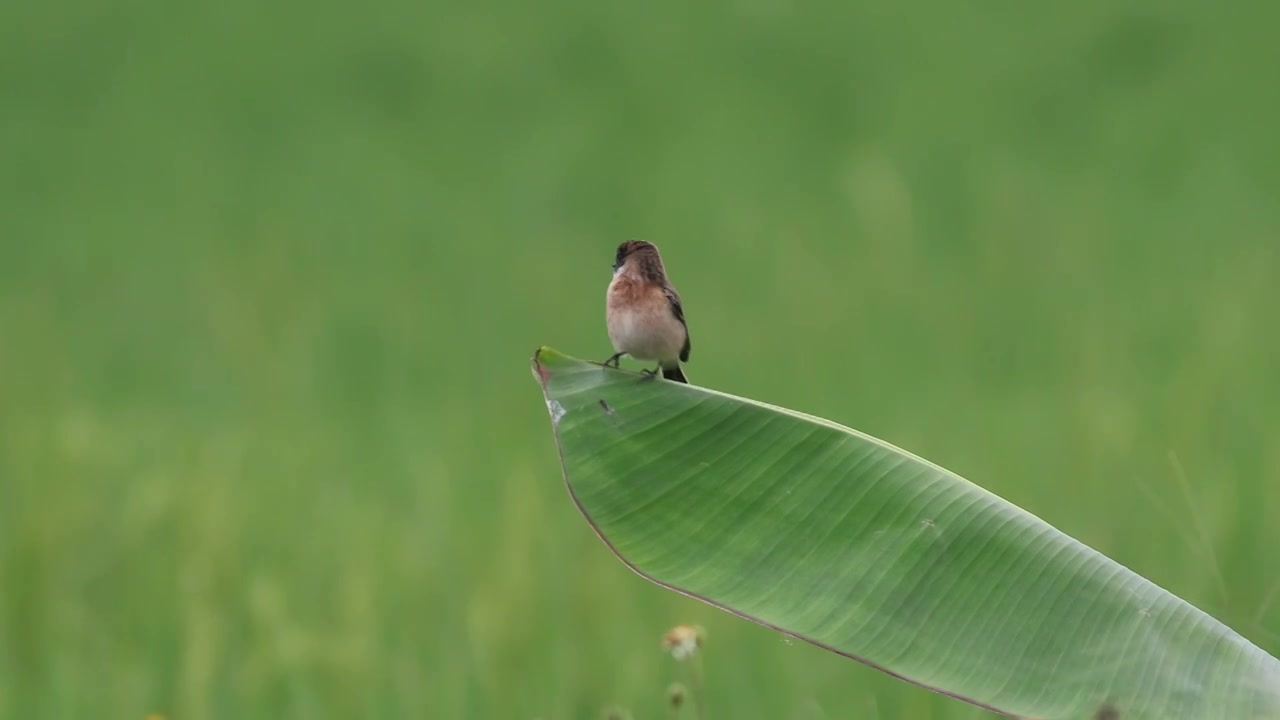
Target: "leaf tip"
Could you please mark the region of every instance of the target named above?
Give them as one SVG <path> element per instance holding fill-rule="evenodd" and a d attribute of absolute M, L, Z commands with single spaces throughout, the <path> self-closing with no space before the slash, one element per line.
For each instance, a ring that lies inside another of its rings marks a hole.
<path fill-rule="evenodd" d="M 555 350 L 548 346 L 543 346 L 537 347 L 531 359 L 531 369 L 536 379 L 545 387 L 549 378 L 549 374 L 544 361 L 544 357 L 560 355 Z"/>

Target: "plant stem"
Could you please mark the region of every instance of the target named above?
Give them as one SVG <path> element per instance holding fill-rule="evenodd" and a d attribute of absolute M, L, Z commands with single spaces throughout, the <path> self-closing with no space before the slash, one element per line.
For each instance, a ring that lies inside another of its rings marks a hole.
<path fill-rule="evenodd" d="M 707 703 L 705 697 L 705 689 L 703 681 L 703 671 L 702 652 L 695 652 L 689 660 L 691 693 L 693 697 L 694 717 L 698 720 L 708 720 L 707 711 Z"/>

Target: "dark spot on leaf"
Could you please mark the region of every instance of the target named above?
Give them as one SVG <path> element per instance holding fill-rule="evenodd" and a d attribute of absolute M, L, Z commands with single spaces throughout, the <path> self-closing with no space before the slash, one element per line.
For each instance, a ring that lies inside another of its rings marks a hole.
<path fill-rule="evenodd" d="M 1100 707 L 1094 716 L 1094 720 L 1119 720 L 1120 714 L 1118 710 L 1112 705 L 1108 703 Z"/>
<path fill-rule="evenodd" d="M 616 413 L 607 402 L 602 398 L 598 402 L 603 411 L 608 415 L 612 416 Z"/>

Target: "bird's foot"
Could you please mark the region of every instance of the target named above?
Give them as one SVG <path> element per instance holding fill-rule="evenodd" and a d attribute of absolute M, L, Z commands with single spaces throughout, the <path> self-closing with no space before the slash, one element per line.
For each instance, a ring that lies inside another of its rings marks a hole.
<path fill-rule="evenodd" d="M 642 380 L 651 380 L 659 376 L 661 369 L 660 365 L 657 369 L 644 369 L 640 372 L 645 376 Z"/>
<path fill-rule="evenodd" d="M 624 353 L 619 352 L 614 354 L 601 364 L 605 367 L 612 367 L 616 369 L 620 367 L 620 358 Z"/>

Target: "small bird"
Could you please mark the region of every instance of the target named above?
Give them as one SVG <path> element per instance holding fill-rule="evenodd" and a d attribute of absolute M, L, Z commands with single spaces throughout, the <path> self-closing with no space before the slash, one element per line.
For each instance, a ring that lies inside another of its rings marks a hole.
<path fill-rule="evenodd" d="M 608 288 L 606 318 L 609 337 L 616 352 L 603 364 L 618 367 L 619 360 L 624 353 L 638 360 L 656 360 L 659 368 L 644 371 L 654 377 L 660 371 L 665 379 L 688 383 L 679 363 L 688 361 L 691 348 L 688 330 L 679 294 L 669 282 L 657 247 L 650 242 L 634 240 L 622 243 L 618 248 L 613 268 L 614 274 Z"/>

